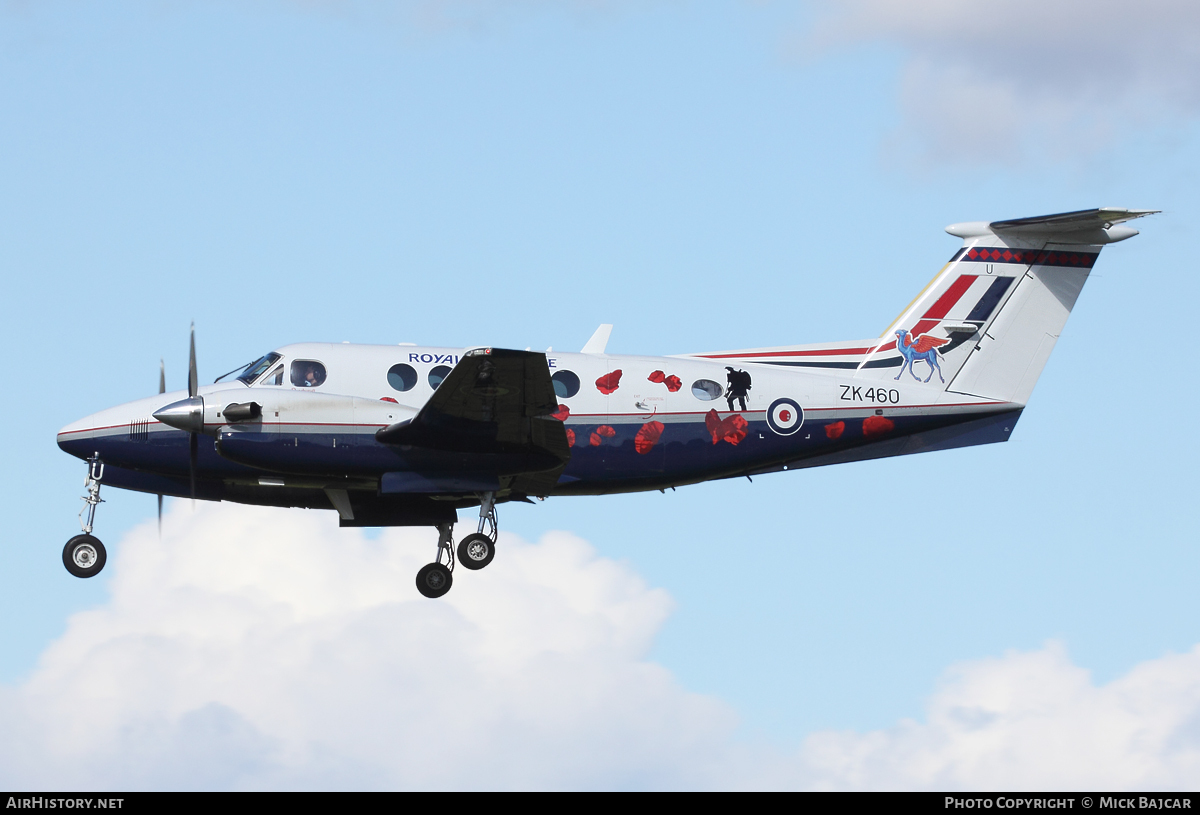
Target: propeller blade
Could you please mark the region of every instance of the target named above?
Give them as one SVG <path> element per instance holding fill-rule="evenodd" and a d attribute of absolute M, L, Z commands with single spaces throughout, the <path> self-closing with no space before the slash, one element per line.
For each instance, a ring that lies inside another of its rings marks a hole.
<path fill-rule="evenodd" d="M 157 508 L 158 512 L 157 516 L 158 520 L 158 531 L 160 540 L 161 540 L 162 526 L 163 498 L 163 494 L 157 494 Z"/>
<path fill-rule="evenodd" d="M 190 491 L 191 497 L 194 503 L 196 496 L 196 472 L 198 453 L 198 443 L 199 441 L 197 433 L 191 433 L 189 439 L 189 461 Z"/>
<path fill-rule="evenodd" d="M 165 365 L 162 358 L 160 358 L 160 373 L 159 392 L 160 394 L 165 393 L 166 388 L 165 383 Z"/>
<path fill-rule="evenodd" d="M 198 379 L 196 361 L 195 340 L 194 321 L 191 327 L 189 358 L 188 391 L 190 397 L 196 397 L 198 390 Z"/>

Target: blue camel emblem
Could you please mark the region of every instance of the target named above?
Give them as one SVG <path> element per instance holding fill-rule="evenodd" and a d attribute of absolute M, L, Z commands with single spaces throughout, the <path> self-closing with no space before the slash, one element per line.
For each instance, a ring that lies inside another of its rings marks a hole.
<path fill-rule="evenodd" d="M 935 370 L 943 383 L 945 382 L 937 359 L 938 353 L 937 347 L 948 343 L 949 339 L 932 337 L 926 334 L 922 334 L 913 341 L 907 330 L 896 331 L 897 341 L 897 348 L 904 357 L 905 361 L 900 372 L 894 379 L 899 380 L 906 369 L 919 381 L 914 369 L 916 361 L 923 360 L 930 365 L 929 375 L 923 382 L 929 382 Z"/>

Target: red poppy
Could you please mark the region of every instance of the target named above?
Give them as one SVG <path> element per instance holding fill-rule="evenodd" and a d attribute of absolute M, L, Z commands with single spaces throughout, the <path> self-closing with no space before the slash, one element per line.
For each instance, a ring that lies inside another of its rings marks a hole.
<path fill-rule="evenodd" d="M 706 427 L 712 436 L 714 445 L 723 440 L 731 444 L 736 445 L 747 436 L 746 430 L 748 423 L 742 416 L 736 413 L 722 420 L 716 410 L 711 409 L 705 419 Z"/>
<path fill-rule="evenodd" d="M 612 427 L 607 425 L 603 425 L 598 427 L 596 432 L 601 436 L 610 438 L 615 436 L 617 431 Z"/>
<path fill-rule="evenodd" d="M 566 435 L 569 447 L 573 447 L 575 443 L 576 438 L 575 433 L 572 429 L 566 429 Z"/>
<path fill-rule="evenodd" d="M 598 434 L 593 431 L 590 435 L 589 442 L 591 446 L 599 446 L 602 441 L 602 437 Z"/>
<path fill-rule="evenodd" d="M 569 417 L 570 413 L 569 405 L 561 404 L 555 412 L 550 415 L 551 417 L 560 421 L 564 421 Z"/>
<path fill-rule="evenodd" d="M 670 375 L 665 378 L 664 382 L 671 393 L 678 392 L 682 386 L 682 382 L 678 376 Z"/>
<path fill-rule="evenodd" d="M 394 404 L 398 404 L 397 400 L 391 397 L 382 397 L 380 401 L 384 401 L 389 402 Z"/>
<path fill-rule="evenodd" d="M 646 454 L 657 444 L 665 427 L 663 423 L 656 421 L 652 421 L 643 425 L 635 437 L 635 448 L 638 454 Z"/>
<path fill-rule="evenodd" d="M 894 428 L 894 422 L 882 416 L 868 416 L 863 423 L 863 430 L 864 436 L 869 436 L 881 434 L 890 431 Z"/>
<path fill-rule="evenodd" d="M 648 377 L 648 381 L 655 383 L 662 383 L 666 377 L 663 371 L 659 370 L 654 370 Z"/>
<path fill-rule="evenodd" d="M 608 395 L 614 392 L 619 388 L 619 384 L 622 374 L 621 370 L 617 369 L 597 379 L 595 383 L 599 391 L 604 394 Z"/>
<path fill-rule="evenodd" d="M 845 421 L 838 421 L 825 426 L 825 433 L 827 438 L 835 440 L 841 437 L 845 429 Z"/>

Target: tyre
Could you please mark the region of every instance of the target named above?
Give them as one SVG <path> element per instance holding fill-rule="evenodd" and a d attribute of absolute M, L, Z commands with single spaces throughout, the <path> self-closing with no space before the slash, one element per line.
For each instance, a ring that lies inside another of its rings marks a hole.
<path fill-rule="evenodd" d="M 473 533 L 463 538 L 457 549 L 458 562 L 464 567 L 470 570 L 479 570 L 491 563 L 495 554 L 495 546 L 493 541 L 486 535 L 479 533 Z"/>
<path fill-rule="evenodd" d="M 69 539 L 63 550 L 63 563 L 67 570 L 74 576 L 80 578 L 89 578 L 94 576 L 102 570 L 106 562 L 106 553 L 105 548 L 99 539 L 87 534 L 82 534 Z"/>
<path fill-rule="evenodd" d="M 416 586 L 422 595 L 429 598 L 438 598 L 446 594 L 452 586 L 452 574 L 447 567 L 439 563 L 430 563 L 420 569 L 416 578 Z"/>

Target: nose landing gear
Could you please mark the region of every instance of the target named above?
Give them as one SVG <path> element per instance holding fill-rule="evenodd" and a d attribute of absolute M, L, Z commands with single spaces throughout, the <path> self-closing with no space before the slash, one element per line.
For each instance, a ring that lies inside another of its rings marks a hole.
<path fill-rule="evenodd" d="M 72 537 L 66 544 L 63 550 L 63 563 L 68 572 L 79 578 L 91 578 L 102 570 L 106 562 L 106 551 L 100 540 L 92 535 L 96 506 L 104 501 L 99 496 L 104 466 L 96 453 L 88 460 L 88 471 L 85 480 L 86 495 L 81 498 L 85 503 L 79 514 L 83 534 Z M 87 515 L 85 522 L 84 517 L 85 511 Z"/>
<path fill-rule="evenodd" d="M 477 532 L 465 536 L 458 546 L 458 562 L 469 570 L 479 570 L 488 565 L 494 558 L 498 527 L 495 509 L 495 492 L 488 492 L 481 495 L 480 518 Z M 435 598 L 443 596 L 450 590 L 453 582 L 452 574 L 455 564 L 453 541 L 453 524 L 439 524 L 438 555 L 434 562 L 419 569 L 416 580 L 418 590 L 424 597 Z"/>

